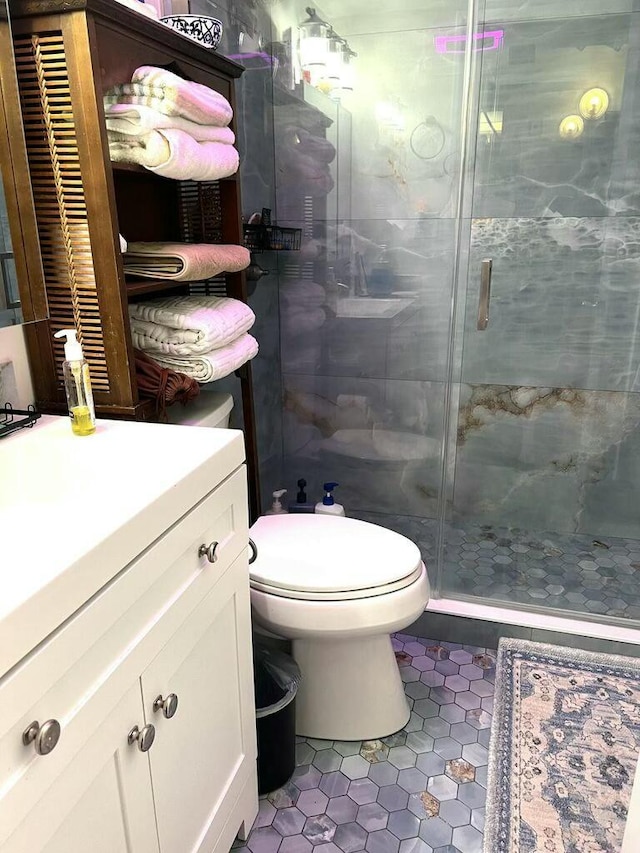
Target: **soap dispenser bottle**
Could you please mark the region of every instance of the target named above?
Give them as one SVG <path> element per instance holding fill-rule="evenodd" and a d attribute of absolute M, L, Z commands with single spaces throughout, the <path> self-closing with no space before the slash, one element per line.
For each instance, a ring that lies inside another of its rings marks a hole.
<path fill-rule="evenodd" d="M 316 503 L 315 513 L 339 516 L 345 516 L 346 514 L 343 506 L 335 502 L 332 492 L 339 484 L 334 482 L 328 482 L 323 484 L 323 488 L 325 494 L 321 502 Z"/>
<path fill-rule="evenodd" d="M 81 345 L 77 340 L 75 329 L 64 329 L 55 333 L 54 337 L 59 338 L 66 337 L 66 342 L 64 348 L 65 358 L 63 365 L 63 375 L 72 430 L 75 435 L 84 436 L 93 434 L 96 429 L 94 406 L 88 364 L 84 358 Z"/>
<path fill-rule="evenodd" d="M 298 491 L 296 497 L 296 503 L 289 503 L 289 513 L 315 513 L 315 505 L 309 502 L 306 491 L 307 482 L 303 477 L 297 481 Z"/>
<path fill-rule="evenodd" d="M 273 491 L 273 503 L 271 509 L 264 514 L 269 515 L 286 514 L 286 509 L 282 506 L 281 499 L 286 493 L 287 490 L 283 489 Z"/>

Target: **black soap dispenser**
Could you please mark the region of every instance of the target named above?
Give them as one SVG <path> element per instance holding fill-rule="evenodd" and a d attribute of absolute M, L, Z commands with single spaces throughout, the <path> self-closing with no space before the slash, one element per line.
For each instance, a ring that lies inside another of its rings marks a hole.
<path fill-rule="evenodd" d="M 289 513 L 315 513 L 315 506 L 313 503 L 309 503 L 305 489 L 308 482 L 302 478 L 297 481 L 298 491 L 296 497 L 296 501 L 289 504 Z"/>

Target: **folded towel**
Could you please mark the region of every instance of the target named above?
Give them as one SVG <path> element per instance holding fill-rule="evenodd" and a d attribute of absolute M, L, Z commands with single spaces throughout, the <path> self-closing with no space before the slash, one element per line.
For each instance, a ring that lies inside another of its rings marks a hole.
<path fill-rule="evenodd" d="M 230 374 L 257 355 L 259 348 L 256 339 L 246 333 L 226 346 L 197 356 L 187 357 L 171 356 L 154 353 L 149 355 L 162 366 L 192 377 L 201 384 L 221 379 Z"/>
<path fill-rule="evenodd" d="M 214 349 L 226 346 L 248 331 L 255 323 L 255 315 L 249 306 L 237 300 L 226 297 L 204 296 L 177 296 L 129 305 L 133 343 L 136 348 L 152 353 L 157 352 L 175 356 L 188 356 L 207 352 Z"/>
<path fill-rule="evenodd" d="M 127 251 L 123 256 L 124 271 L 137 276 L 185 281 L 196 281 L 211 278 L 223 272 L 238 272 L 246 268 L 250 263 L 250 253 L 244 246 L 205 243 L 199 244 L 151 242 L 129 242 Z"/>
<path fill-rule="evenodd" d="M 238 151 L 231 145 L 214 142 L 198 142 L 183 131 L 168 128 L 158 131 L 151 131 L 144 135 L 134 136 L 108 131 L 110 157 L 112 161 L 136 163 L 160 175 L 177 180 L 213 181 L 232 175 L 237 171 L 239 163 Z"/>
<path fill-rule="evenodd" d="M 233 145 L 235 141 L 235 135 L 229 127 L 209 126 L 198 124 L 178 116 L 168 116 L 149 107 L 119 103 L 106 103 L 105 108 L 106 126 L 108 130 L 125 135 L 138 136 L 144 135 L 154 130 L 160 130 L 170 128 L 183 131 L 199 142 L 218 142 Z"/>
<path fill-rule="evenodd" d="M 142 66 L 135 70 L 130 83 L 119 84 L 106 91 L 104 98 L 106 103 L 121 103 L 147 106 L 169 116 L 178 116 L 203 125 L 227 126 L 231 120 L 233 112 L 229 102 L 220 94 L 204 85 L 188 81 L 166 70 L 149 66 Z"/>

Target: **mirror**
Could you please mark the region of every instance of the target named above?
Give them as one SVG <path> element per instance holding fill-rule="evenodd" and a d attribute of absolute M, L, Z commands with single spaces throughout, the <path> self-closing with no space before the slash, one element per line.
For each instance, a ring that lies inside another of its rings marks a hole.
<path fill-rule="evenodd" d="M 45 319 L 48 315 L 33 198 L 31 188 L 20 106 L 8 5 L 7 0 L 0 0 L 0 275 L 0 328 L 30 321 Z"/>

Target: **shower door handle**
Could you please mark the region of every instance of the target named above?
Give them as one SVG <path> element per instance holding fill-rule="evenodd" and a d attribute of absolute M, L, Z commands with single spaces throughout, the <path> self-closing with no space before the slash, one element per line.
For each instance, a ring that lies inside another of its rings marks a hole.
<path fill-rule="evenodd" d="M 477 331 L 485 331 L 489 322 L 489 311 L 491 291 L 492 265 L 492 259 L 483 259 L 481 266 L 481 270 L 480 291 L 477 318 Z"/>

